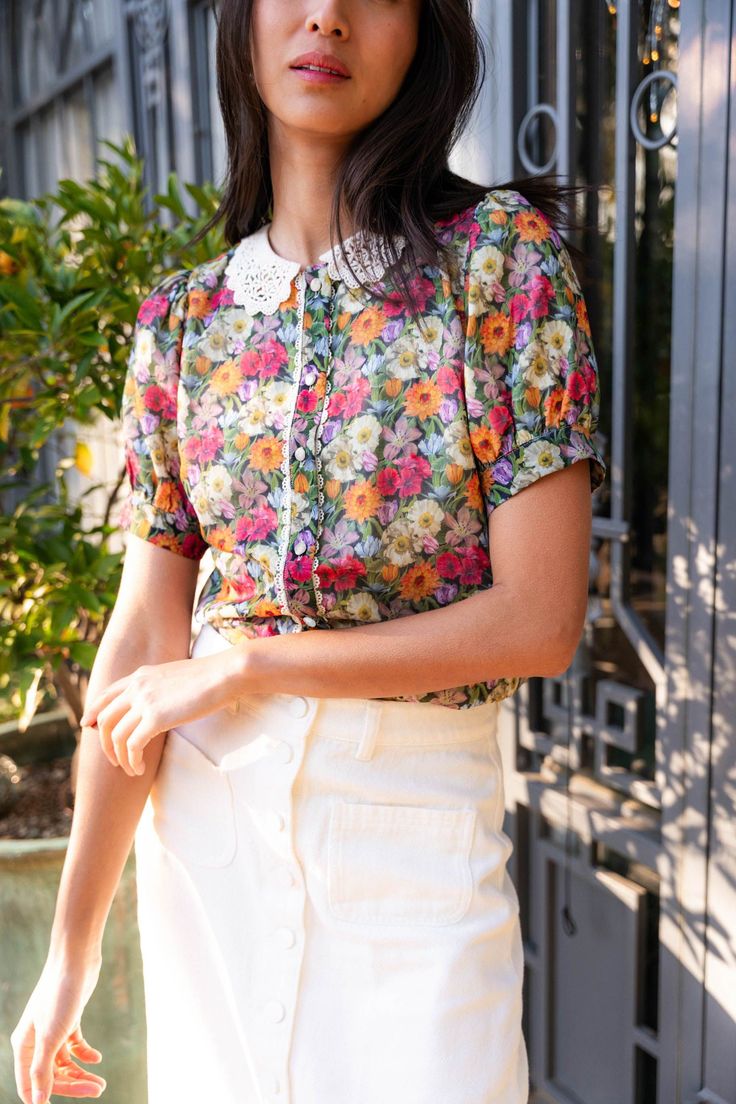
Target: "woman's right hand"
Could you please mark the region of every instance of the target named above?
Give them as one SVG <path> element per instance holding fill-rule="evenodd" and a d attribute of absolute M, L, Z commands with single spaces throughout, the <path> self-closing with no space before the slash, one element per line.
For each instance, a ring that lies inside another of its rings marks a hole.
<path fill-rule="evenodd" d="M 61 962 L 50 956 L 10 1038 L 13 1051 L 16 1087 L 23 1104 L 48 1104 L 51 1093 L 71 1097 L 99 1097 L 107 1085 L 104 1078 L 78 1065 L 77 1060 L 98 1063 L 103 1055 L 84 1040 L 81 1030 L 81 1014 L 97 984 L 102 957 L 71 962 Z"/>

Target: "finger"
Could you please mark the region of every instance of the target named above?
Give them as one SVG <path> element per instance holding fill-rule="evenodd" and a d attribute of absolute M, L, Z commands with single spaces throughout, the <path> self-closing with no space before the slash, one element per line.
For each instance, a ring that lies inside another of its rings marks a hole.
<path fill-rule="evenodd" d="M 33 1055 L 30 1066 L 30 1074 L 33 1104 L 49 1104 L 49 1097 L 53 1089 L 54 1069 L 54 1064 L 56 1049 L 47 1038 L 39 1038 L 37 1033 Z"/>
<path fill-rule="evenodd" d="M 70 1097 L 99 1098 L 105 1090 L 106 1085 L 94 1084 L 88 1081 L 79 1079 L 67 1080 L 57 1077 L 54 1081 L 52 1092 L 55 1095 L 65 1096 Z M 48 1104 L 44 1100 L 42 1104 Z"/>
<path fill-rule="evenodd" d="M 17 1046 L 11 1038 L 14 1056 L 14 1074 L 16 1082 L 16 1088 L 23 1104 L 32 1104 L 32 1091 L 30 1071 L 30 1065 L 33 1055 L 35 1031 L 32 1022 L 26 1029 Z"/>
<path fill-rule="evenodd" d="M 104 689 L 96 693 L 93 698 L 86 701 L 82 715 L 79 723 L 86 725 L 91 725 L 101 710 L 111 702 L 120 692 L 126 688 L 131 677 L 130 673 L 106 685 Z"/>
<path fill-rule="evenodd" d="M 131 737 L 137 734 L 135 742 L 139 750 L 135 750 L 136 760 L 140 760 L 142 750 L 140 729 L 141 719 L 133 714 L 132 710 L 128 710 L 111 731 L 111 738 L 117 762 L 130 777 L 135 776 L 135 771 L 131 759 L 131 750 L 129 744 Z M 150 737 L 146 736 L 145 743 Z"/>
<path fill-rule="evenodd" d="M 128 702 L 118 699 L 115 703 L 115 710 L 110 706 L 100 712 L 97 719 L 98 734 L 103 752 L 112 766 L 117 767 L 121 765 L 119 760 L 114 738 L 117 731 L 125 731 L 119 729 L 120 724 L 127 719 L 129 729 L 134 726 L 136 720 L 128 717 Z"/>
<path fill-rule="evenodd" d="M 82 1086 L 100 1092 L 106 1088 L 106 1079 L 90 1071 L 85 1070 L 74 1063 L 61 1066 L 55 1071 L 53 1093 L 60 1092 L 59 1086 Z"/>
<path fill-rule="evenodd" d="M 77 1028 L 69 1035 L 68 1045 L 70 1052 L 73 1050 L 75 1058 L 85 1062 L 99 1062 L 102 1058 L 102 1053 L 87 1042 L 82 1033 L 81 1028 Z"/>

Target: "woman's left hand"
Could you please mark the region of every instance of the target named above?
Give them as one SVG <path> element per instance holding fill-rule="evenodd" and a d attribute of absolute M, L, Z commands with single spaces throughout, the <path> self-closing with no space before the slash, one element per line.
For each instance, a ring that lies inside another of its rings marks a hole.
<path fill-rule="evenodd" d="M 159 734 L 186 722 L 197 719 L 231 703 L 238 696 L 222 656 L 215 655 L 140 666 L 129 675 L 111 683 L 91 701 L 87 702 L 80 723 L 89 727 L 96 725 L 104 754 L 114 767 L 119 765 L 131 776 L 144 774 L 143 752 L 147 744 Z"/>

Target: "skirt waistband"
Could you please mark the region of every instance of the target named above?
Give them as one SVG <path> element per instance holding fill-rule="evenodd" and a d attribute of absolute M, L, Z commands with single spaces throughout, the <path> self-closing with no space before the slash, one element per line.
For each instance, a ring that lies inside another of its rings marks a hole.
<path fill-rule="evenodd" d="M 278 721 L 278 714 L 283 714 L 284 721 L 292 725 L 297 721 L 314 730 L 318 736 L 351 742 L 357 745 L 356 758 L 369 758 L 376 745 L 429 746 L 447 746 L 495 735 L 500 702 L 489 700 L 478 706 L 459 708 L 440 706 L 430 703 L 364 698 L 313 697 L 286 693 L 253 693 L 242 697 L 227 711 L 231 714 L 256 717 L 268 715 L 270 721 Z M 210 624 L 205 622 L 196 637 L 191 653 L 192 657 L 214 654 L 234 646 Z"/>

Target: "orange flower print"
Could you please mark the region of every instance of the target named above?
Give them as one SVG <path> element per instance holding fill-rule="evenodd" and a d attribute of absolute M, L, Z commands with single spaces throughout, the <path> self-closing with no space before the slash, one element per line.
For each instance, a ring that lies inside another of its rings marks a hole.
<path fill-rule="evenodd" d="M 216 394 L 221 395 L 233 394 L 238 388 L 242 382 L 242 375 L 237 362 L 231 359 L 222 363 L 212 374 L 210 378 L 209 385 Z"/>
<path fill-rule="evenodd" d="M 249 466 L 261 472 L 269 472 L 279 467 L 283 461 L 282 444 L 276 437 L 271 436 L 256 440 L 252 446 L 249 458 Z"/>
<path fill-rule="evenodd" d="M 158 509 L 170 513 L 176 512 L 181 506 L 181 497 L 176 483 L 168 479 L 159 482 L 156 488 L 154 499 L 154 506 Z"/>
<path fill-rule="evenodd" d="M 378 307 L 371 307 L 360 312 L 353 322 L 351 329 L 351 337 L 354 344 L 366 345 L 374 341 L 383 330 L 386 320 L 382 310 Z"/>
<path fill-rule="evenodd" d="M 558 387 L 553 390 L 546 398 L 544 402 L 545 426 L 558 426 L 564 413 L 563 407 L 570 404 L 565 401 L 566 397 L 564 388 Z"/>
<path fill-rule="evenodd" d="M 474 471 L 467 480 L 465 487 L 465 497 L 468 508 L 475 511 L 481 512 L 483 508 L 483 498 L 478 472 Z M 489 469 L 483 469 L 484 478 Z"/>
<path fill-rule="evenodd" d="M 525 401 L 528 407 L 536 409 L 539 405 L 541 400 L 541 390 L 537 387 L 529 387 L 525 389 L 524 395 Z"/>
<path fill-rule="evenodd" d="M 489 463 L 496 459 L 500 451 L 502 440 L 501 436 L 488 425 L 482 424 L 470 432 L 471 441 L 475 455 L 484 463 Z"/>
<path fill-rule="evenodd" d="M 504 356 L 514 343 L 517 327 L 511 318 L 502 312 L 490 312 L 484 317 L 479 330 L 479 335 L 484 351 L 489 354 Z"/>
<path fill-rule="evenodd" d="M 576 312 L 577 324 L 588 337 L 591 337 L 591 332 L 589 318 L 586 303 L 582 297 L 578 297 L 576 305 Z"/>
<path fill-rule="evenodd" d="M 550 225 L 540 211 L 531 210 L 518 212 L 514 217 L 514 225 L 519 233 L 520 241 L 528 241 L 539 244 L 545 241 L 550 235 Z"/>
<path fill-rule="evenodd" d="M 212 527 L 208 533 L 208 541 L 214 547 L 225 552 L 232 552 L 235 547 L 235 538 L 234 534 L 230 528 L 226 526 Z"/>
<path fill-rule="evenodd" d="M 203 318 L 209 313 L 210 307 L 210 295 L 205 289 L 192 289 L 189 294 L 189 298 L 188 317 L 199 319 Z"/>
<path fill-rule="evenodd" d="M 406 415 L 412 417 L 417 417 L 423 420 L 437 413 L 441 405 L 443 396 L 437 385 L 429 380 L 416 382 L 406 391 Z"/>
<path fill-rule="evenodd" d="M 376 488 L 369 481 L 362 481 L 350 487 L 344 495 L 345 513 L 348 518 L 355 521 L 363 521 L 375 516 L 376 512 L 382 501 L 382 497 Z"/>
<path fill-rule="evenodd" d="M 410 566 L 401 578 L 400 585 L 401 596 L 409 600 L 419 600 L 425 598 L 434 592 L 441 584 L 441 579 L 435 567 L 427 562 L 419 562 Z"/>

